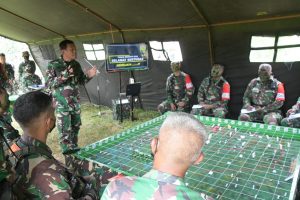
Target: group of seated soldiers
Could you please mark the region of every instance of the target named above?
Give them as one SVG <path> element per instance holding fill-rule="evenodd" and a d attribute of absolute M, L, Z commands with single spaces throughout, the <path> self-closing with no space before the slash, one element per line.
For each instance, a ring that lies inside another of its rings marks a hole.
<path fill-rule="evenodd" d="M 23 93 L 33 90 L 29 88 L 32 86 L 41 85 L 42 83 L 41 78 L 37 75 L 35 74 L 36 68 L 34 61 L 30 60 L 29 59 L 30 56 L 28 51 L 25 51 L 21 53 L 24 60 L 19 66 L 18 70 L 19 76 L 19 80 L 15 82 L 15 73 L 14 69 L 12 65 L 6 62 L 6 57 L 4 53 L 0 53 L 0 58 L 1 68 L 0 74 L 1 72 L 0 80 L 5 79 L 4 82 L 4 86 L 8 93 L 11 94 Z"/>
<path fill-rule="evenodd" d="M 292 115 L 297 114 L 300 110 L 300 97 L 297 102 L 286 114 L 286 118 L 282 119 L 281 108 L 285 100 L 285 93 L 283 84 L 272 76 L 272 66 L 268 64 L 260 64 L 258 71 L 258 77 L 250 81 L 244 94 L 243 99 L 243 106 L 238 119 L 242 121 L 249 121 L 262 122 L 273 125 L 280 125 L 300 128 L 300 118 Z M 220 118 L 225 118 L 228 111 L 227 105 L 230 98 L 230 84 L 223 78 L 224 66 L 215 63 L 212 67 L 210 75 L 203 80 L 199 88 L 197 96 L 198 101 L 198 105 L 194 105 L 191 112 L 193 114 L 212 116 Z M 166 88 L 167 94 L 167 99 L 158 106 L 159 113 L 163 113 L 169 110 L 174 111 L 181 111 L 190 112 L 190 102 L 194 92 L 194 88 L 189 75 L 180 70 L 181 66 L 181 62 L 171 62 L 171 68 L 173 73 L 167 78 Z"/>

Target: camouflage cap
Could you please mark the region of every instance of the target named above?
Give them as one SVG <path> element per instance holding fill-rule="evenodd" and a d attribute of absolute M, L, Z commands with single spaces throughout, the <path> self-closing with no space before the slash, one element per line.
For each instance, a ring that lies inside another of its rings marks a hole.
<path fill-rule="evenodd" d="M 219 64 L 214 64 L 212 67 L 211 72 L 211 76 L 214 77 L 218 77 L 222 76 L 224 70 L 224 66 Z"/>

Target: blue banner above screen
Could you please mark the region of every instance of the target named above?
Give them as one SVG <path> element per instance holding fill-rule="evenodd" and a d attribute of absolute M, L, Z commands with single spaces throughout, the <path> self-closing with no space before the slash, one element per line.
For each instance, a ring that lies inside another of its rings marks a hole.
<path fill-rule="evenodd" d="M 148 47 L 146 43 L 137 43 L 133 44 L 110 44 L 106 45 L 106 53 L 107 57 L 106 62 L 106 70 L 109 72 L 131 71 L 140 70 L 147 70 L 148 68 Z"/>

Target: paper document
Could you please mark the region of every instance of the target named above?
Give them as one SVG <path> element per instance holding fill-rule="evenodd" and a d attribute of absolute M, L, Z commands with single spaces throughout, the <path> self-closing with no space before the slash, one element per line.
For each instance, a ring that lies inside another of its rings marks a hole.
<path fill-rule="evenodd" d="M 122 104 L 128 104 L 129 102 L 129 100 L 127 99 L 122 99 Z M 118 100 L 117 99 L 116 104 L 120 104 L 120 101 Z"/>
<path fill-rule="evenodd" d="M 300 113 L 298 113 L 296 114 L 291 115 L 287 118 L 290 120 L 291 119 L 300 118 Z"/>
<path fill-rule="evenodd" d="M 241 109 L 241 114 L 245 114 L 254 112 L 257 110 L 254 108 L 250 110 L 246 109 Z"/>
<path fill-rule="evenodd" d="M 32 85 L 30 86 L 27 87 L 34 90 L 39 90 L 45 88 L 45 86 L 43 85 Z"/>
<path fill-rule="evenodd" d="M 203 107 L 202 105 L 196 104 L 198 105 L 193 105 L 192 109 L 199 109 Z"/>

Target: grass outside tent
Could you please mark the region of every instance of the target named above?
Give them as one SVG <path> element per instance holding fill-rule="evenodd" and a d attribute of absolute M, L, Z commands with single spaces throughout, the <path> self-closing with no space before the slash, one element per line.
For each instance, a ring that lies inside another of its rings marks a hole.
<path fill-rule="evenodd" d="M 141 123 L 159 116 L 159 114 L 157 111 L 153 111 L 137 109 L 134 110 L 134 116 L 138 118 L 138 119 L 132 122 L 131 120 L 127 119 L 121 123 L 117 120 L 113 120 L 112 115 L 112 111 L 110 108 L 103 106 L 99 107 L 88 103 L 84 103 L 81 108 L 82 112 L 81 114 L 82 124 L 79 135 L 79 146 L 82 147 L 118 133 L 122 132 L 122 131 L 135 126 Z M 58 133 L 56 127 L 48 136 L 47 144 L 51 149 L 55 158 L 61 161 L 64 161 L 61 151 L 60 147 L 58 143 Z M 22 133 L 20 128 L 18 124 L 14 121 L 12 125 Z M 101 115 L 98 114 L 100 110 Z"/>

